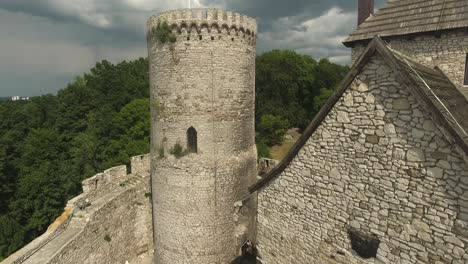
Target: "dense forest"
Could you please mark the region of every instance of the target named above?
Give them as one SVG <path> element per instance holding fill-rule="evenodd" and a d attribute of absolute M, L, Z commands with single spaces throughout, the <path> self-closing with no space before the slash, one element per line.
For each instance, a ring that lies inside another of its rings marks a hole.
<path fill-rule="evenodd" d="M 148 62 L 142 58 L 134 61 L 112 64 L 106 61 L 99 62 L 86 74 L 79 77 L 55 95 L 34 96 L 30 101 L 0 102 L 0 261 L 44 232 L 47 227 L 62 211 L 66 201 L 80 193 L 82 180 L 110 167 L 128 163 L 131 156 L 149 152 L 149 134 L 150 128 Z M 310 57 L 290 51 L 275 50 L 257 57 L 256 68 L 256 124 L 259 155 L 268 157 L 268 147 L 280 143 L 287 129 L 291 127 L 304 128 L 317 112 L 349 69 L 324 59 L 317 61 Z"/>

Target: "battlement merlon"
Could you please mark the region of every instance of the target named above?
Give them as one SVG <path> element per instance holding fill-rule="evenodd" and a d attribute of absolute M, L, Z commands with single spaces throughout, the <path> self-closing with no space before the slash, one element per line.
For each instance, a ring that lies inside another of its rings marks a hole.
<path fill-rule="evenodd" d="M 243 31 L 248 35 L 256 36 L 257 32 L 257 23 L 255 19 L 238 13 L 212 8 L 197 8 L 193 9 L 180 9 L 163 12 L 157 15 L 154 15 L 147 20 L 147 33 L 158 25 L 158 22 L 165 21 L 172 27 L 175 25 L 180 29 L 184 25 L 190 28 L 195 24 L 197 29 L 201 29 L 203 25 L 207 25 L 211 31 L 211 25 L 217 25 L 219 30 L 223 27 L 227 27 L 228 29 L 235 28 L 239 31 Z"/>
<path fill-rule="evenodd" d="M 110 168 L 101 173 L 98 173 L 95 175 L 82 181 L 82 188 L 84 193 L 95 191 L 105 190 L 106 187 L 110 187 L 113 185 L 118 185 L 130 175 L 145 174 L 150 172 L 150 158 L 149 154 L 140 155 L 131 157 L 131 164 L 130 168 L 131 170 L 130 174 L 128 174 L 126 165 L 122 165 Z"/>

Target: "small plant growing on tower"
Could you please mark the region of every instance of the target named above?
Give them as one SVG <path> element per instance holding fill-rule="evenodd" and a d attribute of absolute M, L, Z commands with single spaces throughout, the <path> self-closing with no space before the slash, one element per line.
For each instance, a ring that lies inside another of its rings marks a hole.
<path fill-rule="evenodd" d="M 107 234 L 104 236 L 104 239 L 106 242 L 110 242 L 111 240 L 110 236 Z"/>
<path fill-rule="evenodd" d="M 170 149 L 170 154 L 174 155 L 176 158 L 180 158 L 186 155 L 187 153 L 187 151 L 183 149 L 183 147 L 178 143 L 176 143 L 173 148 Z"/>
<path fill-rule="evenodd" d="M 159 151 L 159 158 L 164 158 L 165 156 L 165 154 L 164 147 L 160 147 L 158 151 Z"/>
<path fill-rule="evenodd" d="M 159 21 L 156 28 L 153 28 L 152 32 L 153 34 L 160 43 L 165 44 L 166 42 L 175 43 L 176 41 L 176 36 L 171 30 L 167 22 L 165 21 L 159 22 L 161 21 Z"/>

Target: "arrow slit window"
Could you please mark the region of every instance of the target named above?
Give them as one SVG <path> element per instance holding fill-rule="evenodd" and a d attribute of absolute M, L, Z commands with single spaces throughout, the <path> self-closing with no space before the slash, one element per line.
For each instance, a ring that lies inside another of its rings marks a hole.
<path fill-rule="evenodd" d="M 187 131 L 187 150 L 192 153 L 197 153 L 197 131 L 192 127 L 190 127 Z"/>

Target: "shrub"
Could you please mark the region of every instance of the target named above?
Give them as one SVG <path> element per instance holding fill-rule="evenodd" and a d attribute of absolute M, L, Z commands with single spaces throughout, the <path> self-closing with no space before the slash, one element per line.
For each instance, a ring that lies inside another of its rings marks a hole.
<path fill-rule="evenodd" d="M 159 158 L 164 158 L 165 154 L 164 147 L 160 147 L 158 151 L 159 151 Z"/>
<path fill-rule="evenodd" d="M 266 145 L 271 146 L 281 144 L 289 126 L 288 121 L 279 116 L 276 116 L 267 114 L 262 116 L 258 125 L 257 131 L 259 135 L 262 135 L 261 141 L 265 143 Z"/>
<path fill-rule="evenodd" d="M 111 240 L 110 236 L 107 234 L 104 236 L 104 239 L 106 242 L 110 242 Z"/>
<path fill-rule="evenodd" d="M 183 157 L 184 156 L 188 153 L 186 149 L 185 151 L 182 146 L 178 143 L 176 143 L 172 149 L 171 147 L 170 154 L 171 154 L 175 156 L 177 158 Z"/>
<path fill-rule="evenodd" d="M 259 142 L 258 144 L 257 142 L 257 152 L 258 158 L 271 158 L 268 146 L 263 142 Z"/>

